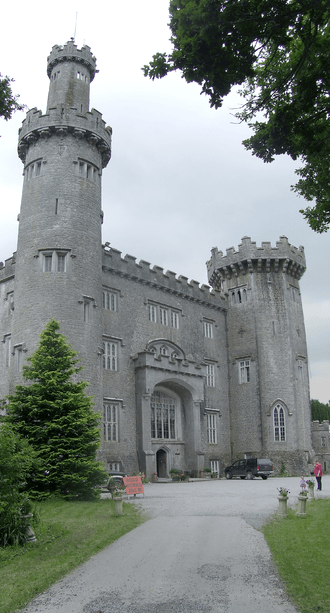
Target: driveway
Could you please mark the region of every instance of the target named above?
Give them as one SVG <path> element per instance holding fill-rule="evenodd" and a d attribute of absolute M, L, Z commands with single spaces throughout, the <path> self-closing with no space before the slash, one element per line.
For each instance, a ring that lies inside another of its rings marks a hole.
<path fill-rule="evenodd" d="M 263 536 L 259 529 L 269 516 L 278 511 L 277 486 L 287 486 L 290 491 L 290 504 L 296 504 L 300 478 L 272 479 L 265 481 L 219 480 L 183 483 L 167 483 L 149 484 L 145 486 L 145 497 L 130 498 L 131 503 L 137 505 L 150 519 L 90 559 L 38 597 L 24 609 L 24 613 L 263 613 L 297 613 L 297 609 L 288 600 L 272 563 L 270 553 Z M 324 491 L 320 495 L 327 498 L 330 487 L 330 476 L 323 478 Z"/>

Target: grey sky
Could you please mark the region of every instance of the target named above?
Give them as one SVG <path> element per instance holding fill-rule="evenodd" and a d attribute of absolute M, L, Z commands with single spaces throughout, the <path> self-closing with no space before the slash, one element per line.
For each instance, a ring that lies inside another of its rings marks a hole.
<path fill-rule="evenodd" d="M 224 251 L 231 246 L 237 248 L 242 236 L 249 235 L 260 247 L 262 241 L 270 241 L 274 247 L 281 234 L 287 236 L 291 244 L 305 246 L 307 270 L 301 282 L 311 373 L 311 396 L 324 402 L 330 400 L 330 312 L 329 279 L 330 272 L 329 234 L 317 235 L 309 227 L 299 212 L 306 204 L 289 190 L 296 180 L 294 173 L 295 164 L 285 156 L 267 165 L 244 150 L 240 142 L 250 134 L 246 126 L 237 124 L 231 113 L 240 102 L 238 94 L 226 98 L 223 109 L 210 109 L 207 98 L 199 95 L 199 86 L 189 85 L 176 73 L 154 83 L 144 77 L 141 68 L 158 51 L 169 51 L 168 0 L 149 0 L 103 1 L 93 4 L 82 0 L 78 3 L 59 0 L 51 13 L 22 2 L 8 4 L 2 9 L 3 29 L 0 42 L 1 56 L 0 71 L 16 79 L 13 87 L 25 105 L 45 111 L 49 82 L 46 73 L 46 59 L 54 44 L 63 44 L 74 35 L 77 10 L 76 45 L 88 44 L 97 58 L 98 73 L 91 86 L 91 106 L 102 112 L 104 120 L 113 127 L 113 156 L 103 175 L 103 206 L 104 214 L 103 239 L 122 252 L 123 256 L 127 253 L 201 282 L 207 282 L 205 263 L 213 245 Z M 9 257 L 16 248 L 17 225 L 22 183 L 22 164 L 16 153 L 17 133 L 25 114 L 17 112 L 10 122 L 0 121 L 0 180 L 1 234 L 0 261 Z"/>

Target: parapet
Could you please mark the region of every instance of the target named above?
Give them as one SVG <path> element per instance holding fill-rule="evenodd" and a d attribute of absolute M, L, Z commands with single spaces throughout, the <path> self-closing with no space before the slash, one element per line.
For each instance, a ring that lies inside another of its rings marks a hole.
<path fill-rule="evenodd" d="M 183 276 L 177 276 L 175 272 L 169 270 L 164 273 L 164 269 L 156 265 L 150 268 L 150 263 L 140 259 L 138 264 L 135 257 L 127 254 L 123 259 L 121 256 L 121 252 L 113 248 L 110 248 L 107 243 L 103 248 L 103 270 L 135 281 L 195 302 L 202 304 L 206 304 L 210 307 L 220 310 L 226 309 L 226 304 L 224 296 L 217 290 L 215 290 L 204 284 L 200 285 L 198 281 L 192 280 L 189 282 L 187 277 Z"/>
<path fill-rule="evenodd" d="M 306 263 L 304 249 L 301 245 L 298 249 L 290 244 L 286 236 L 282 236 L 276 243 L 276 247 L 272 247 L 270 242 L 262 242 L 261 247 L 257 247 L 256 242 L 251 241 L 251 237 L 243 237 L 241 243 L 238 248 L 237 252 L 234 247 L 227 248 L 225 257 L 216 247 L 211 250 L 211 259 L 206 263 L 208 273 L 209 283 L 214 286 L 219 286 L 225 278 L 229 279 L 233 276 L 243 275 L 256 272 L 284 272 L 298 279 L 300 279 L 306 269 Z"/>
<path fill-rule="evenodd" d="M 16 255 L 16 251 L 11 257 L 5 260 L 5 262 L 0 262 L 0 282 L 2 282 L 14 276 L 15 272 Z"/>
<path fill-rule="evenodd" d="M 316 421 L 312 421 L 312 432 L 324 432 L 328 433 L 330 432 L 329 423 L 330 423 L 329 420 L 325 420 L 322 422 Z"/>
<path fill-rule="evenodd" d="M 40 138 L 46 139 L 55 134 L 59 134 L 63 136 L 71 134 L 78 139 L 84 138 L 99 149 L 102 155 L 102 168 L 106 166 L 111 156 L 111 142 L 112 130 L 106 124 L 102 118 L 102 114 L 98 110 L 93 109 L 85 114 L 78 113 L 77 108 L 72 108 L 64 112 L 59 105 L 57 108 L 50 108 L 48 113 L 43 115 L 41 111 L 35 108 L 28 111 L 25 119 L 22 123 L 19 133 L 18 154 L 24 164 L 28 148 Z"/>
<path fill-rule="evenodd" d="M 94 80 L 95 73 L 99 71 L 96 70 L 96 58 L 92 54 L 89 46 L 85 45 L 79 50 L 74 43 L 73 39 L 72 39 L 62 46 L 54 45 L 50 54 L 47 59 L 47 72 L 49 79 L 53 68 L 53 66 L 61 62 L 74 61 L 82 64 L 89 70 L 90 76 L 90 81 Z"/>

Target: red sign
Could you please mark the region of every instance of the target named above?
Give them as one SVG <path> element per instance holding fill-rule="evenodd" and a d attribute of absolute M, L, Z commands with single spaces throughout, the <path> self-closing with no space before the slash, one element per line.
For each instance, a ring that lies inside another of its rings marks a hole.
<path fill-rule="evenodd" d="M 123 479 L 126 490 L 127 495 L 133 495 L 143 493 L 144 495 L 144 489 L 142 483 L 141 477 L 139 476 L 132 476 L 128 477 L 124 477 Z"/>

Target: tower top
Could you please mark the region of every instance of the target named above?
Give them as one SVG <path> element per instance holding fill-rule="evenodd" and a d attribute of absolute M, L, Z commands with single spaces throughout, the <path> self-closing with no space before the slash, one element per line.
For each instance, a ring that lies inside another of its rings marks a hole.
<path fill-rule="evenodd" d="M 92 54 L 89 46 L 85 45 L 79 50 L 73 39 L 72 39 L 62 46 L 54 45 L 50 54 L 47 59 L 47 73 L 49 78 L 51 78 L 51 73 L 55 65 L 62 62 L 73 62 L 82 64 L 86 68 L 87 68 L 90 74 L 90 82 L 94 79 L 95 73 L 98 72 L 96 68 L 96 58 Z"/>
<path fill-rule="evenodd" d="M 250 237 L 244 236 L 237 252 L 233 247 L 226 250 L 226 255 L 215 247 L 211 250 L 211 257 L 207 263 L 208 276 L 210 285 L 217 287 L 221 279 L 225 278 L 229 279 L 233 276 L 243 275 L 255 272 L 284 272 L 299 280 L 306 270 L 306 263 L 304 249 L 302 246 L 298 248 L 291 245 L 286 236 L 281 236 L 277 242 L 275 247 L 272 247 L 270 242 L 262 242 L 261 247 L 257 247 L 256 242 L 251 241 Z"/>

